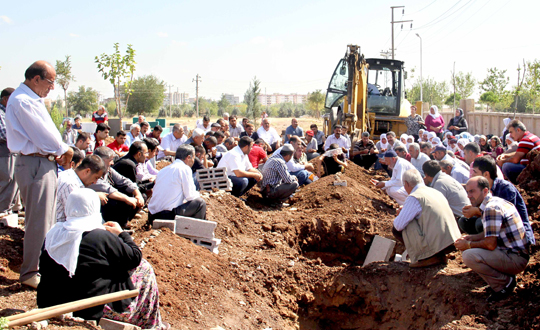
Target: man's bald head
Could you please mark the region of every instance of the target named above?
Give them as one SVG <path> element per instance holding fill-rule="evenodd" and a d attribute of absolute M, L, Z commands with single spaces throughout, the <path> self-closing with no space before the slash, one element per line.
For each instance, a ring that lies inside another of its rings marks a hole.
<path fill-rule="evenodd" d="M 54 67 L 46 61 L 36 61 L 26 70 L 25 75 L 25 84 L 41 98 L 45 98 L 49 94 L 50 90 L 53 90 L 56 77 L 56 73 Z"/>

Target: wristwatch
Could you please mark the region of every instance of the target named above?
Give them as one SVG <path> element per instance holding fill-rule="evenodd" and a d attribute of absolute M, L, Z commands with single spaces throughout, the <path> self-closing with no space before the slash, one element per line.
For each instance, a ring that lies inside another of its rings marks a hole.
<path fill-rule="evenodd" d="M 47 159 L 52 162 L 54 162 L 56 159 L 57 158 L 53 155 L 51 154 L 47 156 Z"/>

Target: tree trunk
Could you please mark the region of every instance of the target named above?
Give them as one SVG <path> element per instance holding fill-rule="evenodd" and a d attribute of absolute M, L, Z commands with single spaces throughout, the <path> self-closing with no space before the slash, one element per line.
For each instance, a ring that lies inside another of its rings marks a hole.
<path fill-rule="evenodd" d="M 67 91 L 68 90 L 64 89 L 64 98 L 66 110 L 66 117 L 69 117 L 69 113 L 67 99 Z"/>

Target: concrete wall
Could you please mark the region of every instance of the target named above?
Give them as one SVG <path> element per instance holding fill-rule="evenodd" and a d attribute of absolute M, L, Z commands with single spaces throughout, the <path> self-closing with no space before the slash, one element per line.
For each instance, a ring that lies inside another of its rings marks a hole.
<path fill-rule="evenodd" d="M 473 112 L 469 111 L 465 116 L 469 126 L 469 132 L 472 134 L 493 134 L 500 135 L 504 128 L 503 119 L 509 117 L 513 119 L 513 113 L 485 112 Z M 524 114 L 516 113 L 516 118 L 524 123 L 528 130 L 536 135 L 540 134 L 540 114 Z M 448 124 L 449 120 L 455 116 L 454 112 L 446 112 L 441 112 L 445 120 L 446 125 Z"/>

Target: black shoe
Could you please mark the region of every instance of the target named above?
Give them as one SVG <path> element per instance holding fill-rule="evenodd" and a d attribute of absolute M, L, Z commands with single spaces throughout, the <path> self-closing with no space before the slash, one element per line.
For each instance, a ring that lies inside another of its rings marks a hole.
<path fill-rule="evenodd" d="M 505 288 L 497 292 L 493 292 L 487 299 L 487 302 L 497 302 L 505 299 L 509 297 L 513 292 L 517 284 L 515 275 L 510 276 L 510 281 Z"/>

